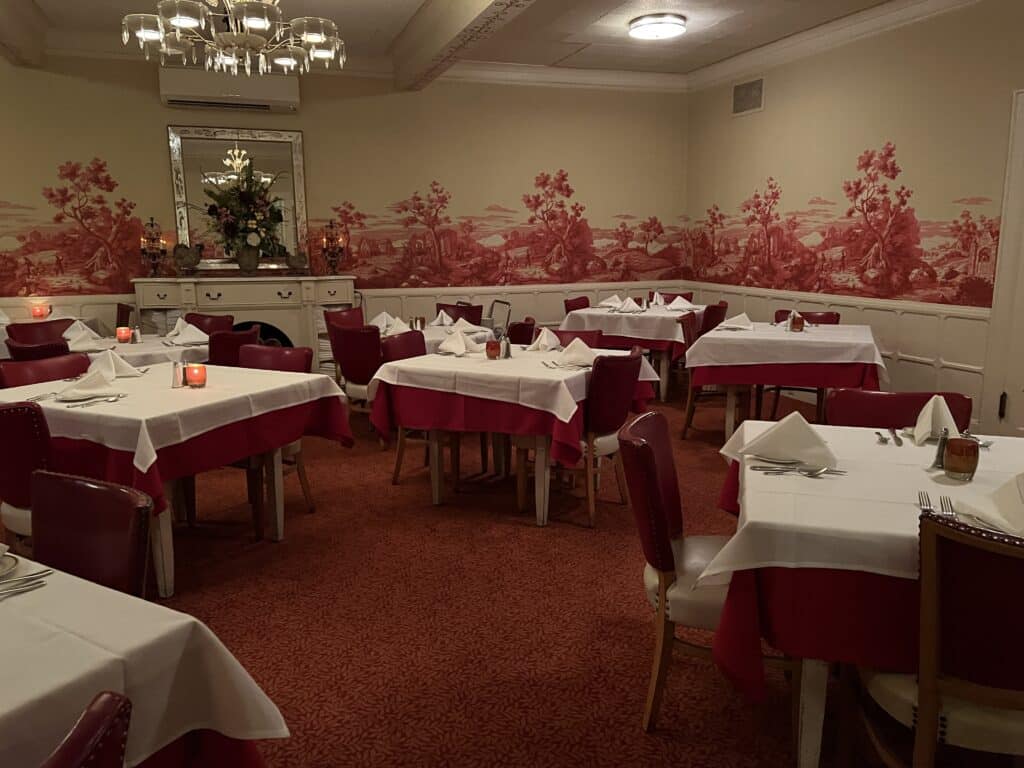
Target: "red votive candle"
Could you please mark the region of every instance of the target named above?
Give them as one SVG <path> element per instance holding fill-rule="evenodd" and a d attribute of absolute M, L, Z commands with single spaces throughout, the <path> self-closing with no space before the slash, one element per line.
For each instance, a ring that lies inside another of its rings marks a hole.
<path fill-rule="evenodd" d="M 186 382 L 189 387 L 197 388 L 201 388 L 205 386 L 207 381 L 207 369 L 204 364 L 194 363 L 186 364 L 185 374 L 186 372 Z"/>
<path fill-rule="evenodd" d="M 120 343 L 125 343 L 131 341 L 132 331 L 130 327 L 116 327 L 116 340 Z"/>
<path fill-rule="evenodd" d="M 498 358 L 500 354 L 500 342 L 496 340 L 488 340 L 485 345 L 486 357 L 491 360 L 494 360 Z"/>
<path fill-rule="evenodd" d="M 33 318 L 44 318 L 48 316 L 50 311 L 50 306 L 39 304 L 31 305 L 30 311 Z"/>

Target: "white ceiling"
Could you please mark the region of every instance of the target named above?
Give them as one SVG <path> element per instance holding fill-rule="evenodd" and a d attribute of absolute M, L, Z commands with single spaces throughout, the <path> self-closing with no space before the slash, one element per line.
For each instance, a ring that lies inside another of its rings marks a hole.
<path fill-rule="evenodd" d="M 886 0 L 627 0 L 535 0 L 531 5 L 490 36 L 459 52 L 459 58 L 466 60 L 642 72 L 685 73 L 864 9 L 882 4 Z M 390 72 L 389 47 L 424 0 L 280 0 L 286 19 L 307 14 L 335 19 L 346 43 L 351 71 Z M 55 52 L 125 55 L 120 42 L 120 19 L 129 12 L 153 12 L 157 0 L 34 0 L 51 25 L 47 35 L 47 50 Z M 627 36 L 627 21 L 643 12 L 679 12 L 688 18 L 688 32 L 681 37 L 670 41 L 635 41 Z"/>

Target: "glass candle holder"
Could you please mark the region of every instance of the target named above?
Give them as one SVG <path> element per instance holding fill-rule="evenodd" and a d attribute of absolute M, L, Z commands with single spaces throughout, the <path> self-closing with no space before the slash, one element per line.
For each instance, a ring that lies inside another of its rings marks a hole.
<path fill-rule="evenodd" d="M 792 316 L 790 330 L 793 332 L 803 332 L 805 325 L 805 319 L 799 315 Z"/>
<path fill-rule="evenodd" d="M 943 460 L 945 475 L 952 480 L 961 481 L 968 481 L 972 480 L 977 469 L 979 461 L 979 443 L 972 439 L 954 437 L 947 440 Z"/>
<path fill-rule="evenodd" d="M 50 308 L 48 305 L 36 304 L 30 307 L 31 316 L 38 319 L 47 317 L 50 313 Z"/>
<path fill-rule="evenodd" d="M 117 327 L 115 332 L 116 334 L 116 340 L 120 343 L 126 343 L 132 340 L 132 329 L 129 327 Z"/>
<path fill-rule="evenodd" d="M 496 340 L 488 340 L 485 345 L 486 355 L 489 360 L 496 360 L 500 355 L 500 342 Z"/>
<path fill-rule="evenodd" d="M 185 369 L 185 379 L 189 387 L 196 388 L 200 388 L 205 387 L 207 380 L 207 369 L 204 364 L 196 363 L 188 363 Z"/>

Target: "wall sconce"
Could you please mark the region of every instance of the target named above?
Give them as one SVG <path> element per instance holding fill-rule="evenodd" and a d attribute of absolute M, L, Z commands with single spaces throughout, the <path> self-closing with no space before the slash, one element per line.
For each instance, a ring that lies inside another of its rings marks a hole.
<path fill-rule="evenodd" d="M 328 221 L 322 232 L 322 250 L 329 273 L 336 276 L 338 267 L 347 245 L 347 239 L 343 230 L 332 220 Z"/>
<path fill-rule="evenodd" d="M 148 264 L 150 271 L 150 277 L 158 277 L 161 264 L 167 253 L 166 242 L 162 237 L 162 230 L 151 216 L 149 222 L 144 225 L 144 233 L 140 240 L 140 250 L 143 264 Z"/>

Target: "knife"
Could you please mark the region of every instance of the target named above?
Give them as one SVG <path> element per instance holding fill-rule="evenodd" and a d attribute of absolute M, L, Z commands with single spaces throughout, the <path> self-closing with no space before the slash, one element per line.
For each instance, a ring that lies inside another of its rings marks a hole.
<path fill-rule="evenodd" d="M 903 441 L 894 428 L 889 428 L 888 430 L 894 442 L 897 447 L 902 447 Z"/>

